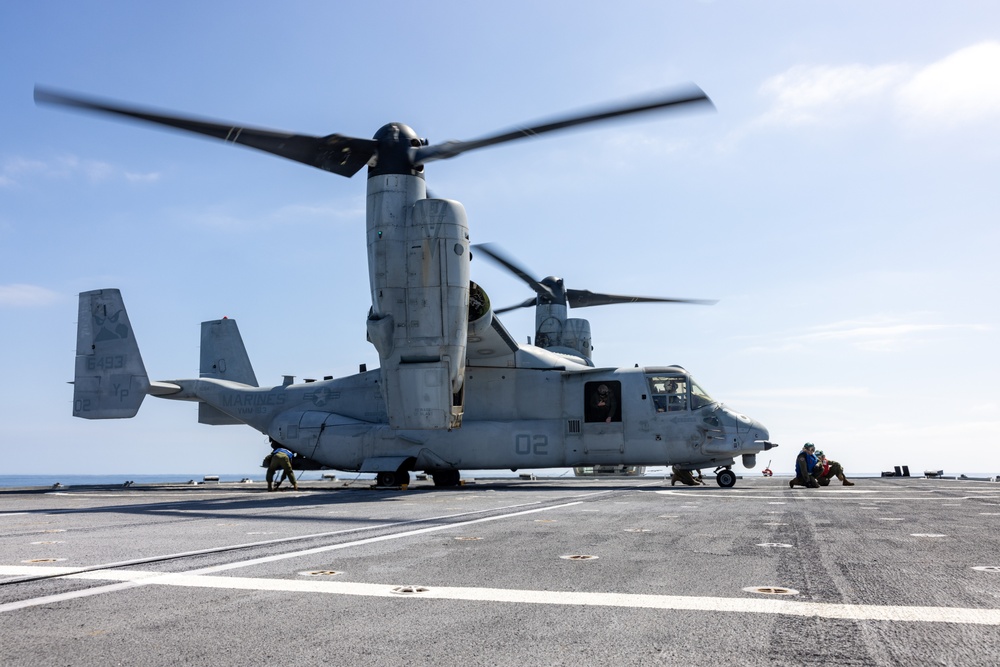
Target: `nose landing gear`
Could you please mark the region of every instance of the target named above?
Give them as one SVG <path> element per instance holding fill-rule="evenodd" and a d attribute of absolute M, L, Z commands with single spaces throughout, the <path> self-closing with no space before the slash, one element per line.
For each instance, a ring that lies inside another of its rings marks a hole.
<path fill-rule="evenodd" d="M 719 486 L 723 488 L 730 488 L 734 486 L 737 478 L 736 474 L 732 471 L 730 466 L 724 466 L 715 469 L 716 476 L 716 480 Z"/>

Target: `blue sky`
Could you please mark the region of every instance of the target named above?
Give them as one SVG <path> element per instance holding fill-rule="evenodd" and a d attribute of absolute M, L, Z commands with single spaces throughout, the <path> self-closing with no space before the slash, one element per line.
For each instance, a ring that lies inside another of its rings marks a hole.
<path fill-rule="evenodd" d="M 570 287 L 604 292 L 719 299 L 717 306 L 613 306 L 576 311 L 591 321 L 599 366 L 682 364 L 715 397 L 763 422 L 779 444 L 771 468 L 789 471 L 800 444 L 811 440 L 851 471 L 875 472 L 905 463 L 913 470 L 1000 471 L 1000 410 L 997 288 L 1000 284 L 1000 5 L 983 0 L 915 5 L 911 2 L 513 2 L 502 3 L 190 2 L 7 2 L 0 6 L 0 104 L 5 125 L 0 150 L 0 343 L 5 369 L 0 409 L 10 473 L 204 473 L 254 470 L 266 440 L 250 428 L 198 426 L 195 406 L 148 398 L 135 420 L 90 422 L 70 417 L 77 292 L 120 287 L 152 378 L 197 376 L 200 321 L 236 317 L 261 382 L 352 373 L 360 363 L 379 365 L 363 327 L 370 302 L 364 244 L 364 173 L 350 180 L 256 152 L 188 136 L 33 105 L 35 83 L 193 115 L 304 133 L 369 137 L 386 121 L 404 121 L 430 140 L 469 139 L 574 110 L 694 82 L 712 97 L 718 112 L 666 115 L 514 143 L 427 166 L 428 187 L 465 205 L 474 242 L 496 242 L 539 277 L 560 274 Z M 473 262 L 473 276 L 500 306 L 526 299 L 526 287 L 485 262 Z M 527 309 L 501 318 L 520 341 L 533 332 L 533 314 Z"/>

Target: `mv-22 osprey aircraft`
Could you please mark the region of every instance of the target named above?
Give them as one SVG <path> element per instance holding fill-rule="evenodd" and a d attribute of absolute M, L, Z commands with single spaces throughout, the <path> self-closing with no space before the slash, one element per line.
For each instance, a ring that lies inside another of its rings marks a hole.
<path fill-rule="evenodd" d="M 225 319 L 202 323 L 200 375 L 193 379 L 149 381 L 119 290 L 105 289 L 80 294 L 73 415 L 89 419 L 134 417 L 146 395 L 198 402 L 200 424 L 247 424 L 317 465 L 343 470 L 375 473 L 378 485 L 393 486 L 408 482 L 410 471 L 426 471 L 440 487 L 460 484 L 460 469 L 519 469 L 611 465 L 677 465 L 688 470 L 716 466 L 718 485 L 731 488 L 737 479 L 731 468 L 739 455 L 745 467 L 754 467 L 757 453 L 772 447 L 766 427 L 712 399 L 681 366 L 595 368 L 585 345 L 544 347 L 517 343 L 497 319 L 486 292 L 470 279 L 470 239 L 464 207 L 457 201 L 427 197 L 424 165 L 470 151 L 548 132 L 641 113 L 712 105 L 700 88 L 692 87 L 650 99 L 571 116 L 470 141 L 448 141 L 434 146 L 403 123 L 387 123 L 370 139 L 285 133 L 170 115 L 76 95 L 35 88 L 36 101 L 149 122 L 248 146 L 350 178 L 367 165 L 367 250 L 372 305 L 367 318 L 367 336 L 379 354 L 380 368 L 345 377 L 297 384 L 288 376 L 280 386 L 259 387 L 235 320 Z"/>

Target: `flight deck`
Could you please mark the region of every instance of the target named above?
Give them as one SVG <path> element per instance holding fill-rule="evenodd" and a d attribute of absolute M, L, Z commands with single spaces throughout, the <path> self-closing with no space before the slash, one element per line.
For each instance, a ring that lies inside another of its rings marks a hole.
<path fill-rule="evenodd" d="M 661 478 L 490 479 L 448 489 L 418 480 L 404 489 L 371 489 L 371 481 L 303 481 L 298 491 L 266 492 L 263 482 L 0 490 L 0 663 L 7 666 L 48 664 L 379 665 L 804 665 L 995 665 L 1000 656 L 1000 483 L 910 478 L 858 479 L 855 487 L 789 488 L 787 477 L 744 476 L 733 488 L 672 486 Z"/>

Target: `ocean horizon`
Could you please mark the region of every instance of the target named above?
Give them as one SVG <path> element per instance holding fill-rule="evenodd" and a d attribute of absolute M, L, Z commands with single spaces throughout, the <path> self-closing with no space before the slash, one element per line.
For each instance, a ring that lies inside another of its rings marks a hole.
<path fill-rule="evenodd" d="M 0 488 L 37 487 L 50 487 L 57 483 L 66 486 L 115 485 L 123 485 L 130 480 L 135 484 L 177 483 L 186 483 L 192 480 L 202 482 L 206 474 L 171 474 L 161 475 L 139 474 L 106 474 L 92 475 L 70 474 L 31 474 L 27 475 L 0 475 Z M 218 475 L 220 482 L 238 482 L 245 478 L 263 481 L 265 472 L 261 470 L 250 473 Z"/>

